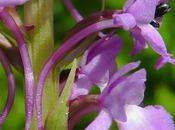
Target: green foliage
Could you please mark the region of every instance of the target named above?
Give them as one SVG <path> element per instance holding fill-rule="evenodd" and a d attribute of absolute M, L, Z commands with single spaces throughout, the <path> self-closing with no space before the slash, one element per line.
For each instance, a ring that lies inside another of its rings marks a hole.
<path fill-rule="evenodd" d="M 57 102 L 53 105 L 53 108 L 49 115 L 48 115 L 46 123 L 46 130 L 65 130 L 69 127 L 67 125 L 68 123 L 68 116 L 69 108 L 68 104 L 69 96 L 70 96 L 75 77 L 76 70 L 77 66 L 76 60 L 74 60 L 71 71 L 67 80 L 63 91 Z"/>

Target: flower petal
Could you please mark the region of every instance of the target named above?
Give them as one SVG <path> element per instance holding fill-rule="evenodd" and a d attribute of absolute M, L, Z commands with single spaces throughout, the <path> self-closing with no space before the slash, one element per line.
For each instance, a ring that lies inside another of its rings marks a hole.
<path fill-rule="evenodd" d="M 137 23 L 148 24 L 154 19 L 154 17 L 157 4 L 158 6 L 158 1 L 160 0 L 135 0 L 135 2 L 130 6 L 129 7 L 127 10 L 127 12 L 132 14 L 135 18 L 137 22 Z"/>
<path fill-rule="evenodd" d="M 132 62 L 128 64 L 125 65 L 121 68 L 111 77 L 109 85 L 110 85 L 114 82 L 116 82 L 114 81 L 126 74 L 130 71 L 135 69 L 140 65 L 140 61 L 138 62 Z"/>
<path fill-rule="evenodd" d="M 93 84 L 92 83 L 87 76 L 83 75 L 80 76 L 80 77 L 74 84 L 72 92 L 70 99 L 72 100 L 78 97 L 79 96 L 83 95 L 87 95 L 89 92 Z"/>
<path fill-rule="evenodd" d="M 131 6 L 132 6 L 132 4 L 137 0 L 127 0 L 123 8 L 124 12 L 125 11 Z"/>
<path fill-rule="evenodd" d="M 117 71 L 118 70 L 117 65 L 115 62 L 115 60 L 110 67 L 109 70 L 109 77 L 112 77 Z"/>
<path fill-rule="evenodd" d="M 142 102 L 144 95 L 145 86 L 144 83 L 146 80 L 146 73 L 144 69 L 142 69 L 129 76 L 128 77 L 120 78 L 113 83 L 103 91 L 103 92 L 99 98 L 102 103 L 102 105 L 106 111 L 108 111 L 110 114 L 115 120 L 126 121 L 126 117 L 125 113 L 124 106 L 128 104 L 134 104 L 138 105 Z"/>
<path fill-rule="evenodd" d="M 168 3 L 170 1 L 168 0 L 159 0 L 159 4 L 164 3 Z"/>
<path fill-rule="evenodd" d="M 170 57 L 166 57 L 166 58 L 161 56 L 158 60 L 155 65 L 155 68 L 158 69 L 162 68 L 165 64 L 169 63 L 168 62 L 175 65 L 175 59 L 171 59 Z"/>
<path fill-rule="evenodd" d="M 135 56 L 136 55 L 141 51 L 147 47 L 146 44 L 145 40 L 141 34 L 140 35 L 141 31 L 141 30 L 137 28 L 136 28 L 132 30 L 131 33 L 132 36 L 134 41 L 134 47 L 132 52 L 132 56 Z"/>
<path fill-rule="evenodd" d="M 128 122 L 118 122 L 119 128 L 121 130 L 156 130 L 174 130 L 175 128 L 173 124 L 173 122 L 171 116 L 160 106 L 150 106 L 143 108 L 142 108 L 138 106 L 133 105 L 129 105 L 126 107 L 127 121 Z"/>
<path fill-rule="evenodd" d="M 148 41 L 151 46 L 158 54 L 167 56 L 168 55 L 166 47 L 162 38 L 158 31 L 151 25 L 149 24 L 147 25 L 139 25 L 139 27 L 141 30 L 141 34 L 145 39 L 146 40 Z"/>
<path fill-rule="evenodd" d="M 109 70 L 115 60 L 115 58 L 118 54 L 121 49 L 122 45 L 122 42 L 117 36 L 113 35 L 113 36 L 108 38 L 103 42 L 97 45 L 99 46 L 94 46 L 94 47 L 89 53 L 87 59 L 87 63 L 86 65 L 81 67 L 80 69 L 81 73 L 85 74 L 94 84 L 99 85 L 99 84 L 103 86 L 102 84 L 107 84 L 109 80 Z"/>
<path fill-rule="evenodd" d="M 114 24 L 116 24 L 117 26 L 117 24 L 121 26 L 126 30 L 129 30 L 135 27 L 136 26 L 136 22 L 134 16 L 129 13 L 124 13 L 122 14 L 117 14 L 116 16 L 112 16 L 114 17 Z"/>
<path fill-rule="evenodd" d="M 85 130 L 109 130 L 112 123 L 112 120 L 109 114 L 106 112 L 102 110 L 92 123 L 91 122 Z"/>
<path fill-rule="evenodd" d="M 103 77 L 104 78 L 100 80 L 102 81 L 97 84 L 100 88 L 101 93 L 106 87 L 110 80 L 113 76 L 115 73 L 116 71 L 117 73 L 117 66 L 115 62 L 116 61 L 114 61 L 109 68 L 109 69 L 105 74 Z"/>
<path fill-rule="evenodd" d="M 85 52 L 82 57 L 81 60 L 80 66 L 83 68 L 85 66 L 90 62 L 90 59 L 91 61 L 93 57 L 99 53 L 95 53 L 97 52 L 94 50 L 99 47 L 97 46 L 100 46 L 101 43 L 105 41 L 104 37 L 103 39 L 102 37 L 101 39 L 92 44 Z M 96 54 L 93 54 L 93 56 L 91 56 L 91 53 L 94 53 Z"/>
<path fill-rule="evenodd" d="M 139 25 L 140 30 L 141 28 L 141 33 L 142 35 L 149 43 L 154 50 L 155 51 L 162 56 L 161 57 L 161 58 L 156 65 L 157 70 L 158 69 L 164 65 L 165 64 L 169 62 L 170 63 L 175 64 L 175 60 L 171 58 L 171 54 L 168 53 L 166 47 L 162 38 L 158 31 L 153 27 L 150 25 Z"/>
<path fill-rule="evenodd" d="M 23 4 L 29 0 L 0 0 L 0 6 L 8 6 L 15 5 L 19 5 Z"/>

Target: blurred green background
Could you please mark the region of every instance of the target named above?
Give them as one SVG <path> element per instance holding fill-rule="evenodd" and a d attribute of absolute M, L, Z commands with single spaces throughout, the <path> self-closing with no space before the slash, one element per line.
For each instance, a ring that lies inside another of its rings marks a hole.
<path fill-rule="evenodd" d="M 142 61 L 141 67 L 146 68 L 147 72 L 147 80 L 146 84 L 147 88 L 145 93 L 145 97 L 144 101 L 145 105 L 156 104 L 163 105 L 170 114 L 175 118 L 175 66 L 169 64 L 164 67 L 160 70 L 156 71 L 153 66 L 159 56 L 150 48 L 143 51 L 135 57 L 131 57 L 130 54 L 133 46 L 131 37 L 130 37 L 129 33 L 119 30 L 116 32 L 123 38 L 124 42 L 124 47 L 121 53 L 117 58 L 117 62 L 120 68 L 124 64 L 125 64 L 131 61 L 135 61 L 139 60 Z M 23 130 L 24 128 L 25 112 L 24 101 L 23 76 L 14 69 L 16 80 L 16 88 L 17 86 L 16 92 L 15 103 L 11 112 L 9 116 L 5 122 L 0 128 L 0 130 L 16 130 Z M 62 0 L 55 0 L 54 7 L 54 23 L 55 43 L 56 45 L 60 44 L 63 39 L 69 31 L 76 23 L 67 10 L 64 5 Z M 171 12 L 164 16 L 162 27 L 160 28 L 160 32 L 166 43 L 166 45 L 169 51 L 170 52 L 175 55 L 175 25 L 174 27 L 175 19 L 175 1 L 170 1 L 172 8 Z M 83 16 L 87 16 L 93 12 L 101 10 L 101 0 L 74 0 L 74 3 L 79 10 Z M 2 111 L 4 105 L 6 100 L 7 94 L 7 84 L 4 72 L 1 66 L 0 69 L 0 110 Z M 124 2 L 124 0 L 116 1 L 118 0 L 106 0 L 106 9 L 121 9 Z M 81 121 L 76 127 L 75 130 L 83 130 L 88 123 L 93 119 L 96 114 L 91 114 L 93 115 L 83 117 Z M 116 130 L 115 123 L 111 129 Z M 20 8 L 19 11 L 21 12 L 24 10 Z"/>

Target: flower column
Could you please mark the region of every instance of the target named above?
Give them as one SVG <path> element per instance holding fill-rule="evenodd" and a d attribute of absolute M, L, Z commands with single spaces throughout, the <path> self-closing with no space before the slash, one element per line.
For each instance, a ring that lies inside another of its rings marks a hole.
<path fill-rule="evenodd" d="M 30 58 L 31 56 L 34 72 L 35 80 L 35 84 L 36 84 L 38 76 L 46 59 L 49 57 L 52 52 L 54 46 L 53 33 L 53 0 L 30 0 L 25 6 L 25 23 L 26 25 L 29 29 L 27 37 L 28 39 L 28 46 L 30 53 Z M 43 101 L 43 114 L 44 120 L 45 120 L 50 108 L 52 107 L 52 103 L 56 102 L 58 92 L 56 84 L 56 79 L 54 79 L 54 73 L 52 70 L 52 73 L 48 77 L 46 85 L 46 88 L 44 92 Z M 36 117 L 34 113 L 34 115 L 32 129 L 35 130 L 36 128 Z"/>

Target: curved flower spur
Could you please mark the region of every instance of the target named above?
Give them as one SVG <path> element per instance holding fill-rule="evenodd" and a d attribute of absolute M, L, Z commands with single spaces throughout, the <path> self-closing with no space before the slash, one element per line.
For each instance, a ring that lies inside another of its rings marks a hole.
<path fill-rule="evenodd" d="M 11 67 L 10 66 L 9 62 L 6 56 L 2 50 L 0 50 L 0 60 L 5 70 L 6 75 L 8 80 L 8 98 L 5 106 L 1 115 L 0 116 L 0 125 L 3 124 L 9 113 L 11 109 L 12 105 L 14 101 L 15 93 L 15 82 Z"/>
<path fill-rule="evenodd" d="M 7 27 L 12 33 L 16 39 L 16 42 L 17 40 L 19 50 L 23 65 L 25 78 L 26 94 L 26 123 L 25 128 L 26 130 L 30 130 L 32 120 L 34 103 L 34 81 L 33 72 L 30 59 L 23 35 L 20 29 L 11 15 L 6 11 L 6 7 L 11 6 L 21 5 L 22 4 L 26 2 L 28 0 L 12 0 L 8 1 L 4 0 L 1 0 L 0 3 L 0 17 L 1 19 Z M 8 96 L 11 98 L 13 98 L 14 94 L 12 94 Z M 11 103 L 7 105 L 9 106 Z"/>

